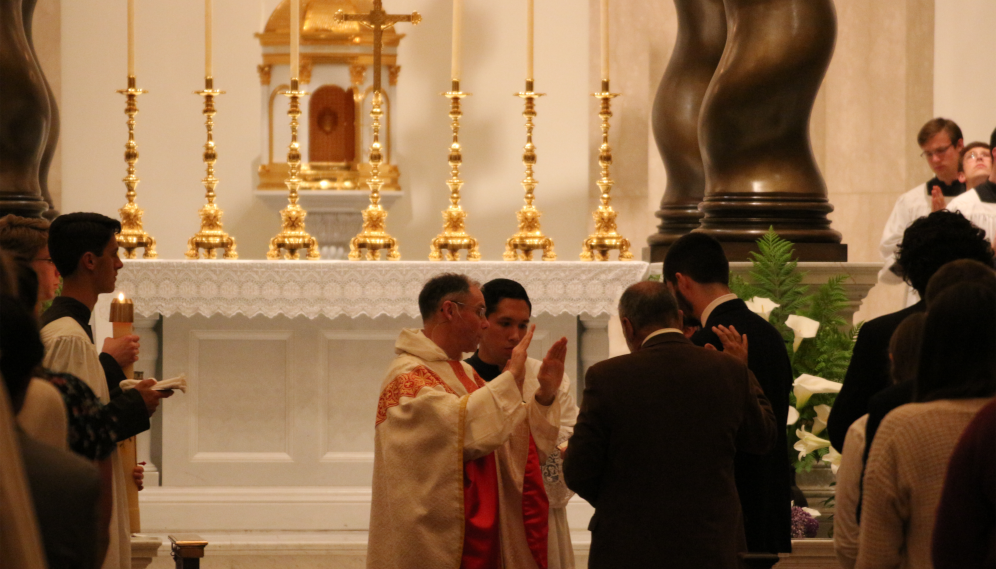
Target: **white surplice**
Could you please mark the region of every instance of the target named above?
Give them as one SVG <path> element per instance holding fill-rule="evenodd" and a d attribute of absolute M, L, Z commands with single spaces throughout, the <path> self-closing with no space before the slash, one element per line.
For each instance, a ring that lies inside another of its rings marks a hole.
<path fill-rule="evenodd" d="M 948 205 L 948 210 L 960 212 L 971 222 L 985 231 L 987 240 L 993 244 L 996 237 L 996 204 L 983 202 L 975 189 L 971 189 L 953 199 Z"/>
<path fill-rule="evenodd" d="M 533 569 L 537 565 L 528 547 L 523 524 L 521 492 L 531 433 L 542 463 L 554 451 L 560 429 L 560 402 L 544 407 L 532 399 L 525 402 L 509 371 L 470 393 L 452 366 L 459 365 L 464 375 L 474 378 L 476 374 L 469 364 L 454 361 L 419 330 L 405 329 L 397 340 L 394 359 L 382 384 L 375 423 L 375 452 L 367 567 L 371 569 L 456 569 L 461 563 L 464 534 L 464 463 L 495 453 L 499 494 L 499 517 L 502 561 L 505 569 Z"/>
<path fill-rule="evenodd" d="M 84 329 L 72 317 L 64 317 L 50 323 L 42 328 L 41 335 L 45 348 L 44 367 L 54 372 L 72 374 L 84 381 L 105 405 L 109 402 L 109 393 L 106 378 L 99 359 L 99 353 Z M 118 452 L 116 448 L 110 455 L 112 478 L 112 508 L 109 532 L 111 541 L 101 569 L 131 569 L 130 522 L 124 473 Z"/>

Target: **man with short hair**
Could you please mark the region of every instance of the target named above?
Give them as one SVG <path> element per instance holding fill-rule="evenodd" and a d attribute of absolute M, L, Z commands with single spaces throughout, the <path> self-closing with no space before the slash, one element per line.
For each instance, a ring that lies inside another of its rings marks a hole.
<path fill-rule="evenodd" d="M 41 335 L 45 348 L 44 367 L 55 372 L 72 374 L 84 381 L 103 402 L 114 408 L 114 414 L 118 419 L 116 429 L 118 441 L 123 440 L 149 428 L 149 418 L 158 406 L 160 399 L 172 393 L 152 390 L 153 380 L 142 381 L 135 389 L 122 392 L 105 374 L 105 369 L 94 345 L 89 320 L 99 294 L 114 292 L 117 271 L 123 265 L 117 253 L 116 233 L 120 231 L 120 223 L 113 219 L 96 213 L 73 213 L 60 216 L 53 221 L 49 230 L 49 251 L 56 266 L 63 278 L 62 294 L 43 315 Z M 112 497 L 113 503 L 110 532 L 111 543 L 103 564 L 104 569 L 129 568 L 131 556 L 128 505 L 124 475 L 118 451 L 111 452 Z"/>
<path fill-rule="evenodd" d="M 527 332 L 530 324 L 532 306 L 526 290 L 520 283 L 509 279 L 500 278 L 490 281 L 480 288 L 485 300 L 488 325 L 484 330 L 478 351 L 466 360 L 484 381 L 488 382 L 501 375 L 515 348 Z M 557 396 L 560 406 L 560 428 L 557 440 L 558 448 L 550 454 L 542 466 L 543 480 L 549 503 L 548 569 L 574 569 L 574 558 L 565 506 L 574 494 L 564 485 L 562 448 L 566 452 L 567 442 L 573 432 L 578 411 L 569 376 L 564 374 Z M 543 362 L 528 357 L 526 364 L 526 373 L 523 385 L 523 399 L 529 400 L 539 388 L 538 375 Z"/>
<path fill-rule="evenodd" d="M 512 351 L 505 371 L 486 384 L 461 357 L 477 349 L 483 331 L 488 327 L 485 301 L 478 284 L 464 275 L 448 273 L 435 276 L 424 285 L 418 300 L 424 328 L 402 330 L 395 347 L 396 357 L 383 380 L 375 422 L 375 450 L 367 566 L 373 569 L 412 569 L 428 567 L 492 568 L 534 568 L 546 566 L 548 505 L 539 465 L 555 450 L 560 425 L 557 395 L 563 375 L 567 339 L 555 341 L 540 367 L 536 394 L 523 402 L 523 384 L 526 373 L 526 353 L 533 334 L 534 325 Z"/>
<path fill-rule="evenodd" d="M 994 251 L 985 239 L 985 233 L 959 213 L 941 210 L 914 221 L 905 232 L 898 251 L 897 262 L 907 284 L 917 292 L 920 298 L 924 298 L 929 281 L 942 266 L 960 259 L 973 259 L 989 267 L 993 267 Z M 859 332 L 841 390 L 835 400 L 827 425 L 828 436 L 834 448 L 842 449 L 847 431 L 851 424 L 867 412 L 870 399 L 890 385 L 888 345 L 893 333 L 902 321 L 911 314 L 926 311 L 926 302 L 921 300 L 915 304 L 893 313 L 873 319 L 863 324 Z"/>
<path fill-rule="evenodd" d="M 988 157 L 989 174 L 987 179 L 981 182 L 953 200 L 949 205 L 949 210 L 960 212 L 973 223 L 983 229 L 986 233 L 986 237 L 996 248 L 996 169 L 993 165 L 996 160 L 996 129 L 994 129 L 986 153 Z M 981 152 L 982 147 L 974 149 L 975 153 Z M 981 170 L 981 166 L 972 165 L 976 168 Z"/>
<path fill-rule="evenodd" d="M 630 286 L 619 301 L 619 317 L 630 353 L 592 365 L 586 375 L 581 410 L 565 461 L 564 472 L 568 486 L 596 507 L 589 526 L 592 536 L 588 566 L 593 569 L 654 567 L 740 569 L 739 553 L 747 551 L 734 471 L 735 456 L 742 452 L 768 454 L 776 444 L 776 431 L 784 431 L 750 371 L 739 358 L 694 346 L 682 333 L 682 319 L 675 299 L 662 282 L 645 281 Z M 785 446 L 775 450 L 785 457 Z"/>
<path fill-rule="evenodd" d="M 921 153 L 934 173 L 934 178 L 908 191 L 900 196 L 883 230 L 880 247 L 880 252 L 886 263 L 879 274 L 879 281 L 888 284 L 900 284 L 903 278 L 896 265 L 896 250 L 907 227 L 915 220 L 935 211 L 943 210 L 951 200 L 965 191 L 965 184 L 957 178 L 960 155 L 964 145 L 963 135 L 959 126 L 951 120 L 939 117 L 928 121 L 918 133 L 917 142 L 921 149 Z M 915 290 L 908 288 L 905 305 L 910 306 L 918 301 Z"/>
<path fill-rule="evenodd" d="M 690 233 L 677 240 L 668 250 L 663 265 L 663 276 L 683 311 L 702 321 L 702 328 L 691 337 L 692 344 L 723 349 L 718 332 L 721 326 L 747 336 L 749 345 L 747 366 L 756 378 L 772 407 L 777 425 L 777 441 L 772 450 L 764 455 L 738 452 L 735 463 L 736 483 L 742 508 L 748 550 L 752 553 L 778 553 L 791 551 L 791 476 L 785 428 L 793 379 L 792 370 L 784 340 L 779 332 L 765 319 L 750 311 L 745 302 L 732 293 L 729 287 L 729 264 L 721 245 L 717 240 L 703 233 Z"/>
<path fill-rule="evenodd" d="M 952 202 L 969 192 L 974 188 L 988 179 L 993 170 L 993 160 L 990 152 L 991 146 L 979 140 L 966 145 L 961 152 L 959 160 L 959 178 L 966 186 L 966 192 L 952 200 Z"/>

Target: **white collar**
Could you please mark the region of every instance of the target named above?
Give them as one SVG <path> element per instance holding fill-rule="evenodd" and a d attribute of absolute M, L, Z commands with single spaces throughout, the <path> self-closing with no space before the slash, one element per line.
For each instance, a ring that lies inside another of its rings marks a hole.
<path fill-rule="evenodd" d="M 704 328 L 709 317 L 716 307 L 724 303 L 739 298 L 734 294 L 730 293 L 716 298 L 710 303 L 707 306 L 703 311 L 700 320 L 701 324 Z"/>
<path fill-rule="evenodd" d="M 641 344 L 641 347 L 643 347 L 649 339 L 653 338 L 653 337 L 667 333 L 671 333 L 675 332 L 683 335 L 683 331 L 673 328 L 662 328 L 664 329 L 659 329 L 653 332 L 646 337 Z"/>

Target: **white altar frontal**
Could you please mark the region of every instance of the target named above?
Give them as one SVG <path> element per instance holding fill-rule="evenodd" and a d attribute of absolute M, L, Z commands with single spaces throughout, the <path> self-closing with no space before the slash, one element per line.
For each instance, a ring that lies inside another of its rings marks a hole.
<path fill-rule="evenodd" d="M 521 282 L 530 294 L 537 333 L 529 353 L 538 358 L 561 335 L 569 339 L 567 371 L 580 395 L 582 370 L 608 356 L 608 322 L 625 287 L 647 276 L 646 262 L 497 262 L 185 261 L 130 260 L 119 273 L 116 286 L 136 303 L 136 328 L 142 336 L 142 358 L 135 368 L 164 379 L 186 373 L 190 389 L 163 401 L 149 440 L 140 443 L 140 459 L 149 462 L 150 482 L 141 494 L 142 529 L 153 534 L 192 530 L 207 535 L 253 532 L 247 539 L 214 541 L 249 555 L 293 538 L 312 543 L 293 547 L 360 556 L 364 553 L 370 506 L 375 410 L 382 376 L 394 355 L 393 346 L 401 327 L 421 327 L 416 298 L 425 280 L 442 272 L 461 272 L 483 283 L 500 276 Z M 571 527 L 584 531 L 592 509 L 578 498 L 571 508 Z M 260 535 L 269 536 L 268 545 L 259 545 Z"/>

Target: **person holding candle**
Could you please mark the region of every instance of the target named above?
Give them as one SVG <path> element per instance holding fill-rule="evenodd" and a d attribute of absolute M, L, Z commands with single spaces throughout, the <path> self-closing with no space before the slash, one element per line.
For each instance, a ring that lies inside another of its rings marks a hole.
<path fill-rule="evenodd" d="M 117 436 L 119 441 L 149 429 L 149 418 L 155 411 L 161 398 L 169 396 L 171 392 L 154 391 L 144 382 L 133 390 L 122 391 L 108 378 L 94 345 L 89 320 L 99 294 L 114 292 L 117 270 L 123 266 L 118 256 L 116 234 L 121 228 L 119 221 L 95 213 L 74 213 L 58 217 L 50 227 L 48 245 L 52 260 L 63 277 L 63 293 L 42 316 L 42 339 L 45 346 L 44 367 L 57 372 L 70 373 L 80 378 L 105 402 L 118 410 Z M 113 504 L 110 523 L 110 546 L 102 567 L 106 569 L 130 566 L 130 534 L 128 505 L 124 475 L 117 449 L 111 451 L 112 497 Z"/>

